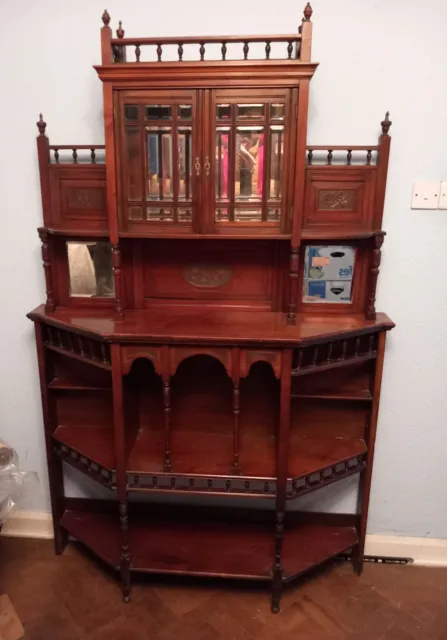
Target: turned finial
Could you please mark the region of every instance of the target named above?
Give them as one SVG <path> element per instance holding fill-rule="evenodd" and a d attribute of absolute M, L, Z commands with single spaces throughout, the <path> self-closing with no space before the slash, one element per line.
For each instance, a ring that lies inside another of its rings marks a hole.
<path fill-rule="evenodd" d="M 309 22 L 313 13 L 312 6 L 311 8 L 310 2 L 308 2 L 304 10 L 304 20 Z"/>
<path fill-rule="evenodd" d="M 46 124 L 47 124 L 43 119 L 42 113 L 40 113 L 39 116 L 39 120 L 36 124 L 38 128 L 40 135 L 45 135 Z"/>
<path fill-rule="evenodd" d="M 123 29 L 122 28 L 122 23 L 123 22 L 119 21 L 119 27 L 116 31 L 117 38 L 121 39 L 124 38 L 125 33 Z"/>
<path fill-rule="evenodd" d="M 110 16 L 107 10 L 108 9 L 105 9 L 103 14 L 102 15 L 102 19 L 104 26 L 108 26 L 110 22 Z"/>
<path fill-rule="evenodd" d="M 382 132 L 383 135 L 388 135 L 388 133 L 389 129 L 392 124 L 392 122 L 389 118 L 389 112 L 387 111 L 385 115 L 385 119 L 381 122 Z"/>

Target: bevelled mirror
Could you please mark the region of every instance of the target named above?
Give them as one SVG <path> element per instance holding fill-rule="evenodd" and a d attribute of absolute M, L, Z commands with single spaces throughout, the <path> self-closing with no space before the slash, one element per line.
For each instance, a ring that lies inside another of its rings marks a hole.
<path fill-rule="evenodd" d="M 87 242 L 75 241 L 70 241 L 66 243 L 67 248 L 69 279 L 69 288 L 70 296 L 74 297 L 103 298 L 110 298 L 115 296 L 112 266 L 112 252 L 110 243 L 103 241 L 91 241 Z"/>
<path fill-rule="evenodd" d="M 331 245 L 329 246 L 307 246 L 305 250 L 304 267 L 303 292 L 302 301 L 308 303 L 337 303 L 348 304 L 352 302 L 352 285 L 354 273 L 356 250 L 354 246 L 341 246 Z"/>

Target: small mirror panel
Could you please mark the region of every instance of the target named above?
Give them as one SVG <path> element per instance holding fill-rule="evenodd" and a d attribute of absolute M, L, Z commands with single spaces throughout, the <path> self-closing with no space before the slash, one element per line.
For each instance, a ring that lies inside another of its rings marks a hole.
<path fill-rule="evenodd" d="M 82 242 L 70 241 L 66 243 L 67 248 L 69 279 L 69 286 L 70 296 L 75 297 L 98 298 L 109 298 L 114 297 L 114 286 L 112 266 L 112 253 L 110 243 L 102 241 Z"/>

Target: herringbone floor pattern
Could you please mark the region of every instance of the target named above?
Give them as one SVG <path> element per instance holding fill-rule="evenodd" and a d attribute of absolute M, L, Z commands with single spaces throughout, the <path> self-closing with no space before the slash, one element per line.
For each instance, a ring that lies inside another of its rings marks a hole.
<path fill-rule="evenodd" d="M 354 576 L 350 563 L 337 563 L 288 588 L 283 597 L 281 614 L 270 614 L 269 599 L 263 590 L 252 586 L 202 581 L 173 582 L 169 580 L 139 582 L 134 586 L 132 604 L 122 604 L 116 579 L 84 551 L 71 543 L 61 558 L 54 557 L 50 541 L 18 540 L 2 538 L 0 542 L 0 571 L 1 587 L 9 596 L 25 628 L 27 640 L 299 640 L 447 640 L 447 569 L 367 564 L 362 578 Z"/>

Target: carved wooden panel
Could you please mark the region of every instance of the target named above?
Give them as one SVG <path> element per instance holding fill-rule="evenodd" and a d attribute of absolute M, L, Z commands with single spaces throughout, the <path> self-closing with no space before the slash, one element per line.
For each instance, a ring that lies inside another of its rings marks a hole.
<path fill-rule="evenodd" d="M 162 377 L 165 372 L 163 353 L 166 347 L 162 347 L 146 345 L 131 345 L 121 347 L 121 361 L 122 365 L 121 367 L 123 375 L 125 375 L 129 373 L 134 361 L 139 358 L 144 358 L 150 360 L 153 364 L 156 373 Z"/>
<path fill-rule="evenodd" d="M 69 166 L 65 165 L 50 165 L 50 178 L 52 221 L 52 226 L 57 229 L 71 231 L 88 230 L 95 230 L 107 233 L 108 228 L 106 198 L 105 170 L 103 166 L 93 165 L 84 166 L 78 165 Z"/>
<path fill-rule="evenodd" d="M 182 361 L 189 357 L 197 355 L 207 355 L 216 359 L 222 363 L 229 377 L 232 377 L 232 365 L 231 348 L 209 347 L 188 346 L 182 347 L 169 347 L 169 371 L 170 375 L 174 375 L 178 367 Z"/>
<path fill-rule="evenodd" d="M 303 229 L 311 229 L 325 226 L 330 227 L 336 226 L 343 227 L 358 227 L 364 230 L 371 230 L 373 221 L 376 169 L 372 167 L 362 169 L 349 166 L 345 167 L 331 167 L 306 168 L 305 205 L 303 223 Z"/>
<path fill-rule="evenodd" d="M 318 209 L 321 210 L 335 209 L 340 210 L 353 210 L 355 203 L 355 190 L 349 189 L 340 190 L 326 189 L 321 189 L 318 194 Z"/>
<path fill-rule="evenodd" d="M 196 242 L 192 243 L 160 239 L 158 240 L 146 240 L 141 243 L 140 254 L 135 256 L 134 263 L 141 271 L 134 274 L 137 285 L 137 298 L 141 299 L 141 306 L 165 305 L 168 299 L 176 304 L 190 306 L 195 301 L 201 305 L 221 307 L 228 306 L 237 307 L 272 309 L 275 282 L 275 267 L 279 259 L 278 248 L 274 242 L 260 240 L 255 242 L 246 241 L 218 240 L 209 243 Z M 280 279 L 281 273 L 277 268 L 276 278 Z"/>
<path fill-rule="evenodd" d="M 97 187 L 68 187 L 67 190 L 68 210 L 75 210 L 85 209 L 96 210 L 104 210 L 104 201 L 105 193 L 104 189 Z"/>
<path fill-rule="evenodd" d="M 230 268 L 226 265 L 207 264 L 199 263 L 194 263 L 186 266 L 183 271 L 183 276 L 187 283 L 195 287 L 206 288 L 216 288 L 224 286 L 231 278 L 232 272 Z"/>
<path fill-rule="evenodd" d="M 245 377 L 249 375 L 250 367 L 256 362 L 266 362 L 270 364 L 273 370 L 275 377 L 279 379 L 281 372 L 281 359 L 282 351 L 265 350 L 255 350 L 241 349 L 240 360 L 240 373 L 241 377 Z"/>

